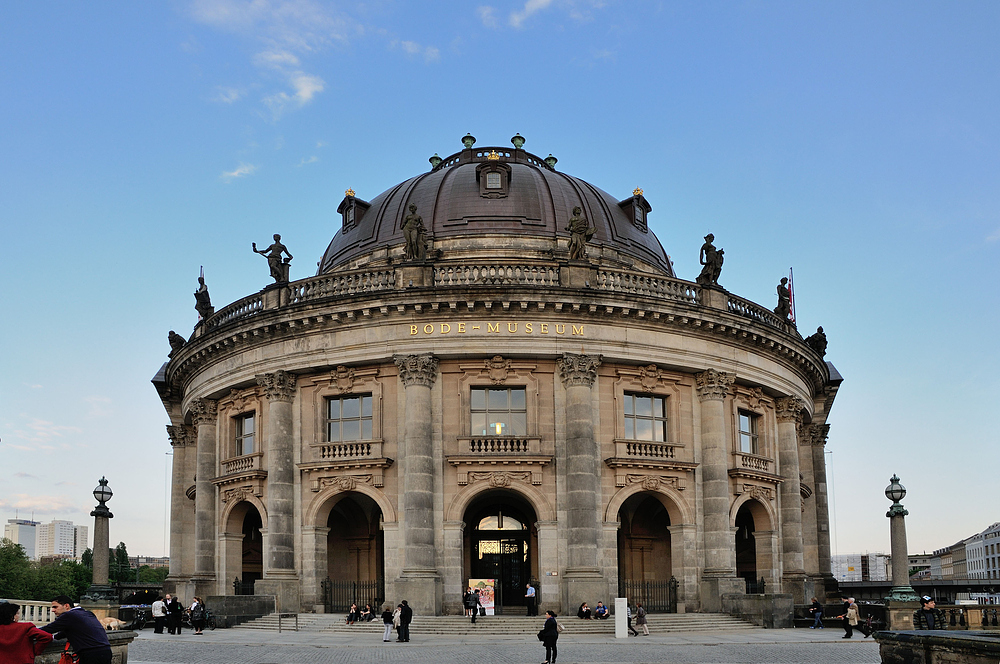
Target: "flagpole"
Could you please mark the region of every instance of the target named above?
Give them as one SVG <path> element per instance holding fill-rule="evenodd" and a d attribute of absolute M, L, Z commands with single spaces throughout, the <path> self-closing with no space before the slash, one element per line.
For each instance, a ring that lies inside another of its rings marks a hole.
<path fill-rule="evenodd" d="M 795 308 L 794 288 L 793 271 L 791 267 L 789 269 L 789 295 L 791 314 L 791 321 L 794 325 L 796 321 Z"/>

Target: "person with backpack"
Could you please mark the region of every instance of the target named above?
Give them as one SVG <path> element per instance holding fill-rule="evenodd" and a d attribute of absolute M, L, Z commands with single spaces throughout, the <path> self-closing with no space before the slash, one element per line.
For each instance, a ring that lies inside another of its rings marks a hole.
<path fill-rule="evenodd" d="M 195 596 L 192 604 L 189 610 L 190 612 L 190 616 L 195 635 L 202 635 L 205 624 L 205 607 L 201 597 Z"/>

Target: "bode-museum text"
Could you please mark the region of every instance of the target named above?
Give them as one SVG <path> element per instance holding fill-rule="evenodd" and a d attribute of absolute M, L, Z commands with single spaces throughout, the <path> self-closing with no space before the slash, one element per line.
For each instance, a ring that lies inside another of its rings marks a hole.
<path fill-rule="evenodd" d="M 492 334 L 562 335 L 579 336 L 584 336 L 584 325 L 576 325 L 561 323 L 518 322 L 491 322 L 479 323 L 458 322 L 417 325 L 409 325 L 410 335 L 437 335 L 479 333 Z"/>

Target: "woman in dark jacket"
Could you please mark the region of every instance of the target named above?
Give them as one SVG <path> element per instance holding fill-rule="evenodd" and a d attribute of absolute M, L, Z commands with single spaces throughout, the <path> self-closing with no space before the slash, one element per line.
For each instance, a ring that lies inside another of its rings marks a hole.
<path fill-rule="evenodd" d="M 542 664 L 556 664 L 557 654 L 557 642 L 559 630 L 556 613 L 549 609 L 546 613 L 546 619 L 542 630 L 540 631 L 539 636 L 546 650 L 546 660 Z"/>

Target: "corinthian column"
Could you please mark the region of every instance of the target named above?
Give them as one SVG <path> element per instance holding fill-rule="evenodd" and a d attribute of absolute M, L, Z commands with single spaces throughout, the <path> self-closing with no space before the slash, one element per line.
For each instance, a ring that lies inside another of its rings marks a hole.
<path fill-rule="evenodd" d="M 744 592 L 745 588 L 735 576 L 735 539 L 730 523 L 729 447 L 726 443 L 724 401 L 735 378 L 732 374 L 709 369 L 695 375 L 697 393 L 700 400 L 701 432 L 701 466 L 705 562 L 700 591 L 702 610 L 714 612 L 721 611 L 721 594 Z"/>
<path fill-rule="evenodd" d="M 185 526 L 185 509 L 187 505 L 185 472 L 186 458 L 189 449 L 195 453 L 193 432 L 186 426 L 166 426 L 172 449 L 172 473 L 170 499 L 170 517 L 169 578 L 176 583 L 181 576 L 189 576 L 193 568 L 189 559 L 190 547 L 185 545 L 185 533 L 189 531 Z"/>
<path fill-rule="evenodd" d="M 195 507 L 195 592 L 202 596 L 216 593 L 215 564 L 216 560 L 216 487 L 211 481 L 217 473 L 217 443 L 216 439 L 217 417 L 217 402 L 209 399 L 194 399 L 190 406 L 190 412 L 196 432 L 197 468 Z"/>
<path fill-rule="evenodd" d="M 566 484 L 565 498 L 567 555 L 566 580 L 566 606 L 575 606 L 596 596 L 606 596 L 607 585 L 600 571 L 598 557 L 601 532 L 601 521 L 597 498 L 600 488 L 600 457 L 595 435 L 592 389 L 601 361 L 601 356 L 566 353 L 556 364 L 566 392 L 565 416 L 566 420 L 565 460 L 566 464 L 565 480 Z"/>
<path fill-rule="evenodd" d="M 779 487 L 781 500 L 780 509 L 783 564 L 783 591 L 792 593 L 796 603 L 804 603 L 806 599 L 802 536 L 802 502 L 800 486 L 800 469 L 798 449 L 797 431 L 802 419 L 803 402 L 795 397 L 786 397 L 775 400 L 778 440 L 778 460 L 783 481 Z"/>
<path fill-rule="evenodd" d="M 296 376 L 280 370 L 275 372 L 256 376 L 257 384 L 261 386 L 268 401 L 266 444 L 267 480 L 267 523 L 266 578 L 295 576 L 294 540 L 294 457 L 292 428 L 293 424 L 292 403 L 295 392 Z"/>
<path fill-rule="evenodd" d="M 825 577 L 832 577 L 830 535 L 829 506 L 825 459 L 825 446 L 829 434 L 830 424 L 813 425 L 812 431 L 811 446 L 817 530 L 817 545 L 818 573 Z"/>
<path fill-rule="evenodd" d="M 411 607 L 418 613 L 436 614 L 440 605 L 440 580 L 437 573 L 434 519 L 434 486 L 435 470 L 433 452 L 431 406 L 431 388 L 437 377 L 439 362 L 432 354 L 394 356 L 405 394 L 403 468 L 403 561 L 402 578 L 398 581 L 399 591 L 407 595 Z"/>

